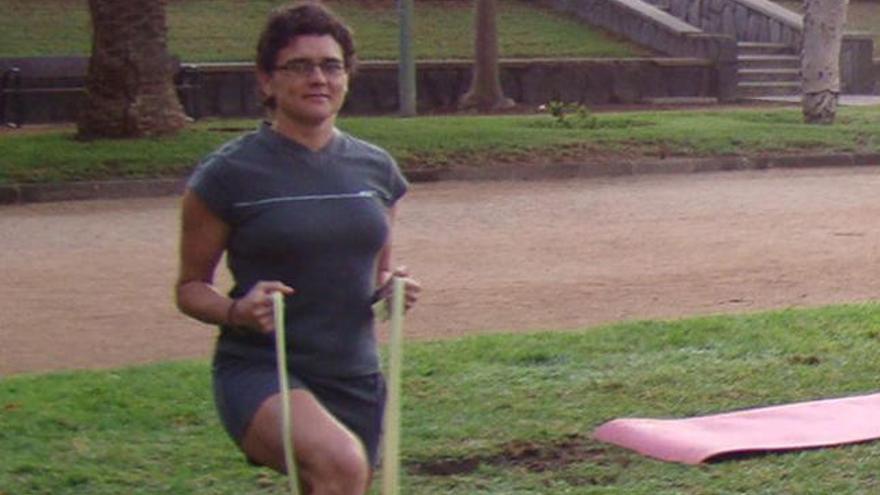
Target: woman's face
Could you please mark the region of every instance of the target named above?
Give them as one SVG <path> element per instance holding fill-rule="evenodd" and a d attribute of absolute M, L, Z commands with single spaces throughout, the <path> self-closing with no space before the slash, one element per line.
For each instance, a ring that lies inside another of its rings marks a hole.
<path fill-rule="evenodd" d="M 292 124 L 298 126 L 312 127 L 334 122 L 336 115 L 344 103 L 348 88 L 348 73 L 344 62 L 342 48 L 331 35 L 302 35 L 295 38 L 277 54 L 274 72 L 268 73 L 260 73 L 260 85 L 267 96 L 274 97 L 276 102 L 275 117 L 281 125 Z"/>

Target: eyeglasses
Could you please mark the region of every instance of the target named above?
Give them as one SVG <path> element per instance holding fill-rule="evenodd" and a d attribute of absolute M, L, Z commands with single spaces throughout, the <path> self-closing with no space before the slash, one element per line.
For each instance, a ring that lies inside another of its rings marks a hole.
<path fill-rule="evenodd" d="M 307 59 L 293 59 L 274 67 L 275 70 L 286 72 L 301 77 L 306 77 L 311 75 L 316 68 L 319 69 L 324 76 L 330 78 L 335 78 L 340 76 L 345 72 L 346 68 L 343 61 L 336 59 L 326 59 L 317 63 Z"/>

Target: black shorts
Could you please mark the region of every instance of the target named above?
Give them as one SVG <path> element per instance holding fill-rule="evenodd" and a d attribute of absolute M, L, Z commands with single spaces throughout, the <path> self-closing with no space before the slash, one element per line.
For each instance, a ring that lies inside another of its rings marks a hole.
<path fill-rule="evenodd" d="M 385 381 L 381 373 L 350 377 L 320 377 L 288 373 L 289 389 L 308 389 L 332 415 L 359 437 L 363 444 L 372 467 L 377 467 L 379 459 L 379 451 L 386 397 Z M 255 413 L 265 400 L 279 392 L 278 379 L 275 360 L 256 361 L 236 356 L 217 353 L 213 359 L 213 384 L 215 401 L 222 423 L 231 437 L 239 446 Z"/>

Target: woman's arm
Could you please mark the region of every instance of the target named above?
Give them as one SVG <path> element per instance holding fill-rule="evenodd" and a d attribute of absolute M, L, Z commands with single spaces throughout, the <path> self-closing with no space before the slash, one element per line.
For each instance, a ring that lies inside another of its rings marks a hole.
<path fill-rule="evenodd" d="M 381 288 L 386 284 L 392 275 L 391 264 L 391 257 L 392 235 L 396 213 L 396 207 L 391 207 L 388 211 L 388 216 L 389 232 L 386 242 L 379 255 L 377 265 L 376 286 Z"/>
<path fill-rule="evenodd" d="M 176 287 L 176 303 L 181 312 L 205 323 L 249 327 L 265 332 L 274 331 L 271 294 L 277 290 L 289 295 L 294 290 L 278 281 L 260 281 L 242 298 L 234 300 L 219 292 L 213 283 L 216 267 L 226 247 L 229 234 L 229 226 L 215 215 L 195 193 L 188 191 L 184 195 L 182 205 L 179 272 Z"/>
<path fill-rule="evenodd" d="M 206 323 L 215 324 L 229 324 L 228 317 L 233 315 L 232 300 L 219 292 L 213 284 L 216 267 L 225 249 L 230 228 L 207 207 L 203 201 L 189 189 L 184 195 L 182 202 L 181 227 L 179 250 L 179 268 L 176 289 L 176 301 L 178 309 L 184 314 Z"/>
<path fill-rule="evenodd" d="M 410 308 L 417 302 L 421 289 L 421 285 L 414 279 L 410 277 L 408 267 L 402 266 L 391 269 L 391 262 L 392 258 L 391 253 L 394 223 L 396 212 L 396 207 L 391 207 L 388 212 L 389 218 L 389 234 L 385 245 L 379 255 L 377 266 L 377 299 L 388 298 L 391 294 L 391 281 L 392 277 L 402 277 L 405 281 L 405 301 L 406 309 Z"/>

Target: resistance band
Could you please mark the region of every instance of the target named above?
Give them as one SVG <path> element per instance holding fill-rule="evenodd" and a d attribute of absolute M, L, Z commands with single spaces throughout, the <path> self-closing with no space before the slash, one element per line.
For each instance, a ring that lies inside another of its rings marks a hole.
<path fill-rule="evenodd" d="M 399 453 L 400 431 L 400 410 L 402 354 L 405 283 L 404 278 L 396 277 L 393 280 L 393 290 L 391 304 L 391 325 L 389 341 L 389 361 L 387 373 L 388 383 L 388 396 L 386 413 L 384 423 L 385 437 L 383 445 L 383 470 L 382 495 L 399 495 L 399 472 L 400 462 Z"/>
<path fill-rule="evenodd" d="M 282 292 L 272 292 L 275 330 L 276 355 L 282 414 L 281 420 L 285 466 L 287 472 L 290 492 L 294 495 L 299 495 L 299 485 L 294 457 L 294 453 L 292 433 L 292 419 L 287 371 L 286 346 L 284 318 L 284 301 Z"/>

